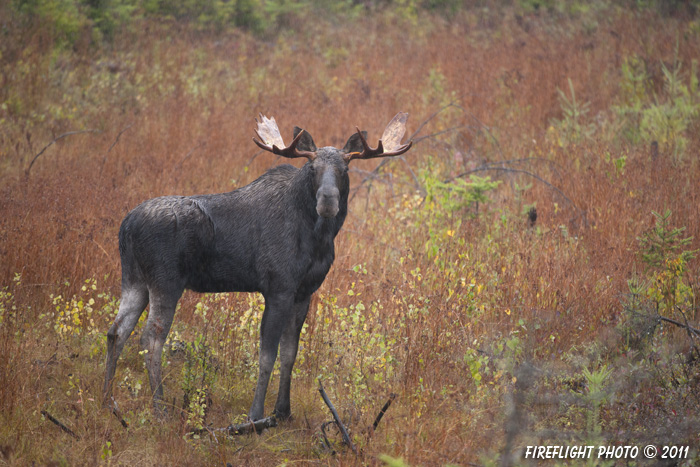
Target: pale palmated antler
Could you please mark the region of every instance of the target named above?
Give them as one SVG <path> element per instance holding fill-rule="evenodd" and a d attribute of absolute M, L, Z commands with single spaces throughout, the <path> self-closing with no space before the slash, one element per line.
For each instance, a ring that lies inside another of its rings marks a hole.
<path fill-rule="evenodd" d="M 399 112 L 389 123 L 386 127 L 382 136 L 376 148 L 370 147 L 361 131 L 357 127 L 357 132 L 364 148 L 362 152 L 354 152 L 348 153 L 345 157 L 346 161 L 349 162 L 354 159 L 367 159 L 400 155 L 406 152 L 411 148 L 413 141 L 410 141 L 406 144 L 400 144 L 406 130 L 407 113 Z"/>
<path fill-rule="evenodd" d="M 291 158 L 305 157 L 312 161 L 316 156 L 316 152 L 299 150 L 296 148 L 305 130 L 301 130 L 288 147 L 285 147 L 284 143 L 274 117 L 269 119 L 260 113 L 260 122 L 256 118 L 257 126 L 256 133 L 260 141 L 254 137 L 252 141 L 262 149 L 284 157 Z"/>

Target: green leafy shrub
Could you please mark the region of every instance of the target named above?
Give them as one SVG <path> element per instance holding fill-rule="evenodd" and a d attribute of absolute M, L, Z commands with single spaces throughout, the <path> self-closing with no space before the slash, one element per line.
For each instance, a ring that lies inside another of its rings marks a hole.
<path fill-rule="evenodd" d="M 684 160 L 688 142 L 688 131 L 700 114 L 700 94 L 698 86 L 697 61 L 693 60 L 687 80 L 681 75 L 682 63 L 676 57 L 670 70 L 664 63 L 660 64 L 663 77 L 663 92 L 659 94 L 652 93 L 649 73 L 644 62 L 634 56 L 624 60 L 621 71 L 622 77 L 620 98 L 622 103 L 612 108 L 619 119 L 623 134 L 632 143 L 643 142 L 647 144 L 657 144 L 660 152 L 669 155 L 677 162 Z"/>
<path fill-rule="evenodd" d="M 394 379 L 398 370 L 395 354 L 399 336 L 397 332 L 407 325 L 406 320 L 397 316 L 389 320 L 380 318 L 384 315 L 384 306 L 378 301 L 365 305 L 354 292 L 355 283 L 351 283 L 348 293 L 349 297 L 357 297 L 355 301 L 347 306 L 339 306 L 337 297 L 331 294 L 321 296 L 321 301 L 315 311 L 317 315 L 315 319 L 324 324 L 328 333 L 325 339 L 330 343 L 322 354 L 315 354 L 313 347 L 300 354 L 294 372 L 301 375 L 303 363 L 307 360 L 318 360 L 319 368 L 318 378 L 335 380 L 337 385 L 342 385 L 350 392 L 351 400 L 361 408 L 371 393 L 370 387 L 385 386 Z M 302 342 L 307 338 L 306 334 L 302 333 Z"/>
<path fill-rule="evenodd" d="M 82 294 L 66 298 L 61 295 L 51 295 L 53 311 L 41 314 L 39 318 L 44 321 L 46 327 L 52 327 L 59 341 L 72 343 L 85 342 L 89 344 L 91 357 L 100 354 L 104 351 L 104 330 L 107 323 L 113 320 L 118 310 L 119 299 L 106 292 L 98 291 L 98 284 L 95 278 L 85 280 L 81 288 Z"/>
<path fill-rule="evenodd" d="M 646 265 L 647 269 L 659 269 L 665 264 L 666 260 L 676 257 L 680 258 L 682 262 L 686 263 L 693 258 L 696 251 L 683 249 L 689 245 L 693 237 L 682 238 L 682 234 L 687 229 L 684 227 L 677 228 L 670 225 L 671 211 L 667 209 L 662 215 L 652 210 L 652 214 L 655 218 L 655 226 L 636 239 L 639 244 L 639 254 L 642 260 Z"/>
<path fill-rule="evenodd" d="M 656 221 L 655 226 L 638 238 L 640 257 L 645 264 L 646 276 L 642 278 L 636 277 L 627 282 L 630 293 L 625 303 L 626 321 L 620 325 L 628 345 L 635 348 L 645 347 L 651 341 L 662 317 L 671 319 L 678 318 L 680 323 L 686 323 L 688 319 L 695 317 L 695 294 L 687 276 L 688 262 L 693 259 L 697 251 L 686 249 L 693 237 L 683 238 L 684 227 L 680 228 L 672 227 L 669 221 L 671 214 L 670 210 L 666 210 L 663 215 L 653 211 Z"/>
<path fill-rule="evenodd" d="M 581 102 L 577 100 L 571 78 L 568 79 L 570 98 L 565 92 L 558 88 L 557 89 L 559 101 L 563 115 L 562 119 L 553 121 L 552 126 L 558 133 L 558 140 L 559 144 L 564 146 L 571 143 L 578 143 L 584 140 L 591 138 L 595 132 L 596 128 L 595 124 L 586 122 L 586 117 L 590 109 L 590 102 Z"/>
<path fill-rule="evenodd" d="M 206 334 L 198 333 L 193 342 L 185 343 L 185 361 L 182 372 L 183 407 L 187 414 L 188 425 L 196 429 L 202 429 L 207 415 L 208 400 L 210 396 L 217 378 L 217 368 L 214 364 L 214 357 L 211 349 L 207 343 Z"/>
<path fill-rule="evenodd" d="M 450 181 L 442 181 L 430 168 L 421 172 L 419 176 L 426 193 L 418 223 L 427 228 L 430 239 L 425 245 L 425 249 L 430 258 L 435 258 L 439 250 L 446 240 L 454 237 L 459 230 L 465 217 L 478 216 L 480 205 L 491 201 L 487 194 L 494 190 L 500 185 L 501 181 L 491 181 L 490 177 L 481 177 L 471 174 L 468 181 L 463 178 L 457 178 Z"/>
<path fill-rule="evenodd" d="M 72 45 L 77 40 L 82 29 L 88 25 L 88 19 L 82 10 L 79 2 L 74 0 L 18 0 L 15 4 L 16 11 L 29 22 L 36 20 L 40 21 L 52 34 L 56 38 L 57 42 L 60 46 Z"/>

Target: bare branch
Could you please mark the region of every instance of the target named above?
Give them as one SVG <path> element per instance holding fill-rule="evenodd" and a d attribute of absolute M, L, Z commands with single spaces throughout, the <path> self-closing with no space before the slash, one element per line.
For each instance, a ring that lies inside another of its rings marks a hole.
<path fill-rule="evenodd" d="M 99 130 L 90 129 L 88 130 L 73 131 L 61 134 L 49 143 L 38 153 L 34 157 L 25 171 L 25 177 L 28 177 L 31 169 L 34 164 L 39 157 L 52 145 L 58 141 L 68 136 L 85 133 L 99 133 Z"/>
<path fill-rule="evenodd" d="M 487 126 L 473 114 L 460 106 L 461 109 L 466 113 L 475 121 L 480 125 L 481 129 L 485 131 L 486 133 L 492 140 L 501 157 L 504 157 L 499 141 L 496 138 L 491 131 L 490 127 Z"/>
<path fill-rule="evenodd" d="M 43 415 L 50 421 L 56 425 L 62 430 L 71 436 L 78 440 L 81 438 L 76 434 L 69 428 L 50 414 L 46 411 L 42 409 L 41 414 Z"/>
<path fill-rule="evenodd" d="M 466 125 L 461 125 L 453 127 L 444 130 L 417 138 L 413 141 L 416 143 L 423 141 L 423 140 L 433 138 L 437 136 L 451 132 L 457 130 L 467 127 Z"/>
<path fill-rule="evenodd" d="M 212 429 L 208 427 L 205 427 L 201 429 L 195 429 L 190 432 L 194 434 L 201 434 L 208 433 L 216 438 L 215 432 L 222 432 L 230 436 L 235 436 L 253 433 L 260 433 L 265 429 L 277 426 L 277 419 L 273 416 L 272 416 L 254 421 L 249 421 L 238 424 L 232 424 L 227 427 Z"/>
<path fill-rule="evenodd" d="M 669 318 L 659 315 L 658 318 L 661 321 L 667 322 L 673 324 L 677 326 L 685 329 L 689 332 L 691 332 L 695 335 L 700 336 L 700 330 L 695 328 L 691 326 L 687 323 L 687 319 L 685 324 L 671 318 Z"/>
<path fill-rule="evenodd" d="M 104 167 L 106 163 L 107 157 L 108 155 L 118 142 L 122 134 L 132 127 L 133 125 L 134 124 L 130 124 L 120 131 L 114 141 L 105 153 L 102 162 L 99 175 L 101 176 Z"/>
<path fill-rule="evenodd" d="M 376 431 L 377 427 L 381 420 L 393 401 L 397 396 L 397 394 L 393 393 L 391 393 L 389 399 L 383 407 L 377 416 L 373 424 L 373 426 L 372 431 Z"/>
<path fill-rule="evenodd" d="M 200 141 L 199 143 L 192 147 L 178 163 L 173 167 L 173 171 L 175 171 L 180 168 L 185 161 L 198 149 L 206 146 L 206 142 L 204 141 Z"/>
<path fill-rule="evenodd" d="M 329 408 L 334 418 L 336 424 L 341 432 L 344 441 L 352 450 L 357 456 L 358 453 L 356 448 L 353 444 L 345 427 L 341 421 L 339 416 L 336 410 L 327 395 L 320 380 L 319 381 L 319 391 L 324 401 Z"/>
<path fill-rule="evenodd" d="M 410 141 L 416 138 L 416 137 L 429 122 L 436 117 L 445 110 L 450 107 L 456 107 L 461 108 L 456 105 L 457 99 L 456 99 L 445 105 L 436 111 L 420 124 L 416 130 L 409 138 Z"/>
<path fill-rule="evenodd" d="M 265 429 L 277 426 L 277 419 L 273 416 L 236 425 L 231 425 L 225 429 L 230 436 L 239 435 L 255 432 L 256 433 L 260 433 Z"/>
<path fill-rule="evenodd" d="M 337 422 L 333 421 L 327 421 L 329 422 L 324 422 L 321 426 L 321 430 L 323 437 L 323 441 L 326 448 L 330 450 L 334 456 L 336 452 L 332 447 L 329 441 L 325 430 L 328 425 L 334 424 Z"/>

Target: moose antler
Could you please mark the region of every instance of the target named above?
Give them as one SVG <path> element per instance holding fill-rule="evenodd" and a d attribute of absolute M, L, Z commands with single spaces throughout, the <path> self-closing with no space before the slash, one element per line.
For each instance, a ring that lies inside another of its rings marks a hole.
<path fill-rule="evenodd" d="M 348 153 L 345 157 L 346 161 L 349 162 L 354 159 L 367 159 L 400 155 L 406 152 L 411 148 L 413 141 L 409 141 L 407 144 L 401 145 L 400 143 L 405 133 L 408 114 L 400 111 L 389 123 L 386 127 L 382 136 L 376 148 L 370 147 L 361 131 L 357 127 L 357 131 L 364 148 L 362 152 L 354 152 Z"/>
<path fill-rule="evenodd" d="M 257 126 L 256 133 L 260 141 L 254 137 L 252 141 L 262 149 L 284 157 L 291 158 L 305 157 L 312 161 L 316 156 L 315 152 L 298 150 L 296 147 L 305 131 L 301 130 L 288 147 L 285 147 L 284 143 L 274 117 L 269 119 L 260 113 L 260 122 L 256 118 Z"/>

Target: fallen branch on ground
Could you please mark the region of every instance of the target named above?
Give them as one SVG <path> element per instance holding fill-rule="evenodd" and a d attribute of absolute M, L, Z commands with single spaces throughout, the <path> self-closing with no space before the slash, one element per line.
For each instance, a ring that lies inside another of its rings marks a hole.
<path fill-rule="evenodd" d="M 323 438 L 323 442 L 326 448 L 331 451 L 331 454 L 335 456 L 336 452 L 332 447 L 329 441 L 325 430 L 327 426 L 332 424 L 336 424 L 336 422 L 334 421 L 326 421 L 328 422 L 324 422 L 321 426 L 321 430 Z"/>
<path fill-rule="evenodd" d="M 228 435 L 235 436 L 254 432 L 259 433 L 265 429 L 277 426 L 277 422 L 275 416 L 272 416 L 258 420 L 243 423 L 234 425 L 233 424 L 226 428 Z"/>
<path fill-rule="evenodd" d="M 319 381 L 319 391 L 324 401 L 329 408 L 334 418 L 334 420 L 340 431 L 343 438 L 344 443 L 348 445 L 356 455 L 358 454 L 356 448 L 352 442 L 350 438 L 347 430 L 341 421 L 339 416 L 336 410 L 327 395 L 320 380 Z"/>
<path fill-rule="evenodd" d="M 126 429 L 130 426 L 128 424 L 122 416 L 119 410 L 115 407 L 114 407 L 110 410 L 119 421 L 122 426 Z"/>
<path fill-rule="evenodd" d="M 277 426 L 277 419 L 273 416 L 254 421 L 250 421 L 238 424 L 232 424 L 227 427 L 223 428 L 212 429 L 207 427 L 200 429 L 195 429 L 190 432 L 199 435 L 205 433 L 209 433 L 216 438 L 215 433 L 218 432 L 222 432 L 230 436 L 242 435 L 252 433 L 260 433 L 265 429 Z"/>
<path fill-rule="evenodd" d="M 46 411 L 42 409 L 41 414 L 43 415 L 50 421 L 56 425 L 62 430 L 71 436 L 78 440 L 81 438 L 76 434 L 69 428 L 50 414 Z"/>
<path fill-rule="evenodd" d="M 116 402 L 113 397 L 109 400 L 111 401 L 106 401 L 104 407 L 109 409 L 112 414 L 117 418 L 122 426 L 126 429 L 130 426 L 128 424 L 122 416 L 119 410 Z"/>
<path fill-rule="evenodd" d="M 389 399 L 383 407 L 377 416 L 373 424 L 372 430 L 372 434 L 375 430 L 376 432 L 377 427 L 381 420 L 393 401 L 397 396 L 395 393 L 391 393 Z"/>

